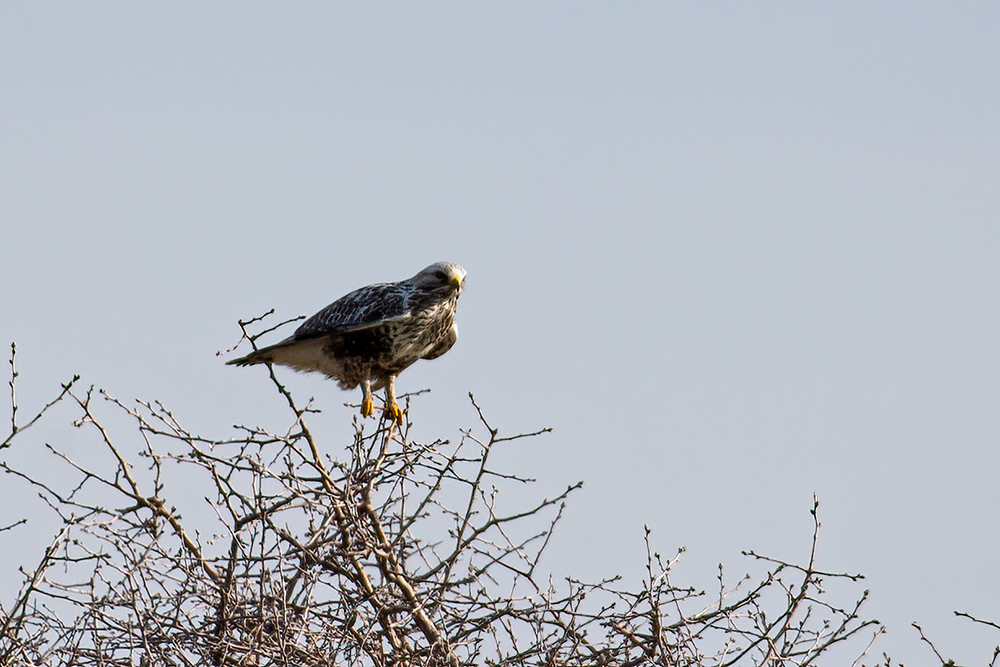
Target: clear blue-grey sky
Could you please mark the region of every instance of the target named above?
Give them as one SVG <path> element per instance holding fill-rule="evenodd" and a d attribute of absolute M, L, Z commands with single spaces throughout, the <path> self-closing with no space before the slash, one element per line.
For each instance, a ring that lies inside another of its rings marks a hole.
<path fill-rule="evenodd" d="M 811 494 L 822 500 L 821 566 L 868 574 L 869 612 L 889 627 L 876 648 L 910 664 L 931 664 L 909 623 L 917 620 L 959 664 L 987 661 L 999 637 L 951 615 L 956 608 L 1000 622 L 1000 352 L 1000 4 L 990 2 L 349 4 L 345 3 L 33 3 L 0 6 L 0 337 L 18 342 L 22 410 L 37 408 L 73 372 L 121 397 L 159 398 L 192 427 L 218 431 L 283 413 L 261 369 L 233 369 L 214 354 L 238 340 L 237 320 L 275 307 L 282 316 L 308 315 L 347 291 L 370 282 L 402 279 L 437 259 L 461 263 L 470 273 L 459 309 L 461 340 L 448 355 L 404 372 L 398 390 L 433 389 L 413 410 L 418 438 L 451 437 L 476 422 L 465 395 L 472 390 L 494 423 L 507 433 L 552 426 L 555 432 L 510 453 L 510 461 L 550 493 L 583 478 L 546 563 L 555 574 L 588 577 L 640 571 L 644 523 L 661 551 L 688 546 L 679 577 L 709 588 L 720 560 L 734 573 L 745 567 L 740 549 L 800 559 L 808 547 Z M 335 443 L 354 415 L 343 403 L 359 399 L 318 378 L 285 374 L 292 389 L 323 407 L 317 426 Z"/>

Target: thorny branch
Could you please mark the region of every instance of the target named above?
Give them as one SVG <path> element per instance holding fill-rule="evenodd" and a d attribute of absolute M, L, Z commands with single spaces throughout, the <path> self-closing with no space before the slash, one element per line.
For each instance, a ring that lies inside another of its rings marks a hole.
<path fill-rule="evenodd" d="M 64 399 L 76 382 L 80 379 L 79 375 L 74 375 L 70 381 L 61 385 L 62 391 L 52 400 L 43 407 L 29 422 L 22 426 L 18 426 L 16 418 L 18 407 L 16 397 L 16 381 L 19 376 L 15 363 L 16 349 L 16 344 L 12 342 L 9 364 L 11 368 L 11 378 L 8 383 L 10 389 L 11 415 L 11 432 L 0 445 L 0 450 L 9 447 L 15 435 L 35 425 L 51 408 Z"/>
<path fill-rule="evenodd" d="M 122 402 L 101 392 L 77 392 L 72 381 L 33 420 L 3 441 L 6 448 L 56 402 L 70 396 L 96 447 L 51 445 L 53 478 L 2 464 L 15 482 L 29 484 L 51 511 L 59 528 L 38 562 L 23 571 L 21 590 L 9 606 L 0 602 L 0 664 L 147 665 L 458 665 L 810 665 L 833 645 L 871 634 L 857 654 L 860 661 L 881 631 L 859 613 L 868 594 L 851 591 L 859 576 L 817 569 L 818 502 L 812 508 L 814 529 L 809 561 L 804 565 L 747 553 L 762 572 L 729 585 L 719 570 L 718 591 L 710 595 L 672 581 L 682 550 L 665 560 L 654 550 L 647 530 L 644 581 L 632 588 L 616 577 L 592 583 L 540 577 L 537 567 L 576 483 L 550 497 L 528 498 L 531 479 L 493 467 L 493 451 L 548 433 L 548 429 L 502 438 L 470 394 L 477 424 L 456 439 L 421 444 L 383 420 L 373 428 L 359 421 L 344 443 L 319 442 L 305 422 L 315 408 L 299 404 L 271 372 L 271 380 L 290 412 L 290 428 L 237 425 L 226 438 L 192 434 L 160 402 Z M 135 424 L 135 431 L 118 428 L 123 414 Z M 13 525 L 0 538 L 17 540 Z"/>
<path fill-rule="evenodd" d="M 16 380 L 18 376 L 15 365 L 16 347 L 16 342 L 11 342 L 11 354 L 9 362 L 11 369 L 11 378 L 9 382 L 11 401 L 11 437 L 16 433 L 18 429 L 16 421 L 17 406 L 16 397 Z"/>

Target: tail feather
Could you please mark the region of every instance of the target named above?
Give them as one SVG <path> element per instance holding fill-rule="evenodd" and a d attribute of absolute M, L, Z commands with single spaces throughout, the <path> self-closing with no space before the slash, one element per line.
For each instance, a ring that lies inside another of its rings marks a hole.
<path fill-rule="evenodd" d="M 290 341 L 287 339 L 276 344 L 264 347 L 254 351 L 243 357 L 227 361 L 225 365 L 247 366 L 266 363 L 274 363 L 274 350 L 288 346 Z"/>
<path fill-rule="evenodd" d="M 259 349 L 243 357 L 226 362 L 227 365 L 246 366 L 261 364 L 273 364 L 287 366 L 299 371 L 317 371 L 322 372 L 331 377 L 339 378 L 342 370 L 340 362 L 325 350 L 326 339 L 320 338 L 313 338 L 302 340 L 289 338 L 276 344 Z"/>
<path fill-rule="evenodd" d="M 227 361 L 225 365 L 246 366 L 270 362 L 271 358 L 270 355 L 261 355 L 258 350 L 252 353 L 243 357 Z"/>

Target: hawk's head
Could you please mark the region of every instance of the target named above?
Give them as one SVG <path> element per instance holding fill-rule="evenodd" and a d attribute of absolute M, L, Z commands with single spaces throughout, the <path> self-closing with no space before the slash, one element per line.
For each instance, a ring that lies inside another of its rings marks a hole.
<path fill-rule="evenodd" d="M 410 280 L 418 290 L 438 293 L 447 296 L 453 294 L 457 297 L 461 292 L 467 272 L 461 267 L 455 264 L 444 262 L 438 262 L 427 267 L 414 276 Z"/>

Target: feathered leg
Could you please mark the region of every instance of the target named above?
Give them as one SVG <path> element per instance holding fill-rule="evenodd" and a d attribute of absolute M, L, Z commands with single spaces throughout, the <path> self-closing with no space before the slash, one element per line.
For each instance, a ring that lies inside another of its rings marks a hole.
<path fill-rule="evenodd" d="M 365 379 L 361 384 L 363 394 L 363 398 L 361 406 L 361 413 L 363 417 L 369 417 L 373 415 L 374 411 L 374 407 L 370 383 L 370 379 Z"/>
<path fill-rule="evenodd" d="M 394 385 L 395 381 L 395 375 L 390 375 L 386 384 L 385 392 L 386 394 L 386 404 L 384 412 L 386 418 L 391 418 L 396 424 L 402 424 L 403 420 L 403 414 L 396 400 Z"/>

